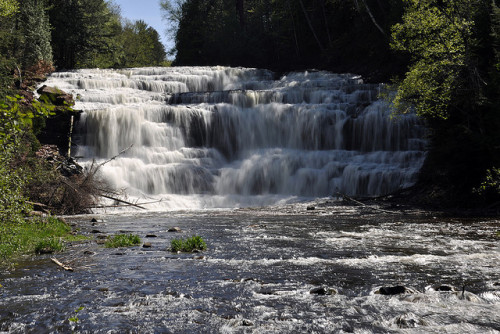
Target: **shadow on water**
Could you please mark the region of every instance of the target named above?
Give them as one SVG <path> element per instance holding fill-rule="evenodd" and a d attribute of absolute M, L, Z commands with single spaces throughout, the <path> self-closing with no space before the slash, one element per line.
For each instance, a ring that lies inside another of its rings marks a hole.
<path fill-rule="evenodd" d="M 144 242 L 151 242 L 151 248 L 140 247 L 107 249 L 93 241 L 71 246 L 67 252 L 57 255 L 60 260 L 73 266 L 75 272 L 66 272 L 52 263 L 49 257 L 40 257 L 24 262 L 13 271 L 0 273 L 0 331 L 12 333 L 37 332 L 128 333 L 281 333 L 304 332 L 332 333 L 353 332 L 381 333 L 402 331 L 416 333 L 493 333 L 500 330 L 500 272 L 497 266 L 500 254 L 497 232 L 500 222 L 495 220 L 439 218 L 416 214 L 412 215 L 363 214 L 357 209 L 338 205 L 324 206 L 308 212 L 302 204 L 279 208 L 116 215 L 103 215 L 99 223 L 91 223 L 88 216 L 70 218 L 84 234 L 96 236 L 123 233 L 138 234 Z M 209 249 L 201 253 L 174 254 L 166 250 L 172 238 L 202 235 Z M 404 286 L 406 293 L 390 296 L 376 293 L 379 287 Z M 173 226 L 181 227 L 182 233 L 167 232 Z"/>

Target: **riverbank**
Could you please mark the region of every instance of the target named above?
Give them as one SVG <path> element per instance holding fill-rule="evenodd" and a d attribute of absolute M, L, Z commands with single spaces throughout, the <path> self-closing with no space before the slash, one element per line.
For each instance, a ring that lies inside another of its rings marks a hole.
<path fill-rule="evenodd" d="M 0 224 L 0 266 L 12 268 L 15 267 L 15 263 L 25 256 L 32 256 L 36 255 L 57 253 L 63 251 L 68 243 L 87 239 L 83 236 L 76 235 L 64 219 L 52 216 L 42 217 L 27 217 L 22 221 L 11 221 Z"/>

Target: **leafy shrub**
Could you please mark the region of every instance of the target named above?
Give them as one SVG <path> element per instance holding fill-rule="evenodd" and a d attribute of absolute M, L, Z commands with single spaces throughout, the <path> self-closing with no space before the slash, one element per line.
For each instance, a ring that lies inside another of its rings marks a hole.
<path fill-rule="evenodd" d="M 139 236 L 130 234 L 126 235 L 127 234 L 119 234 L 121 235 L 116 235 L 108 239 L 105 243 L 105 247 L 108 248 L 128 247 L 133 246 L 140 244 L 141 240 Z"/>
<path fill-rule="evenodd" d="M 486 171 L 486 176 L 484 180 L 481 184 L 480 187 L 475 189 L 475 192 L 481 195 L 489 197 L 495 197 L 500 198 L 500 168 L 491 168 Z"/>
<path fill-rule="evenodd" d="M 193 237 L 185 239 L 186 240 L 179 239 L 175 239 L 171 241 L 171 248 L 170 248 L 172 252 L 192 252 L 196 250 L 200 251 L 204 250 L 208 247 L 207 246 L 204 240 L 199 236 L 193 236 Z"/>

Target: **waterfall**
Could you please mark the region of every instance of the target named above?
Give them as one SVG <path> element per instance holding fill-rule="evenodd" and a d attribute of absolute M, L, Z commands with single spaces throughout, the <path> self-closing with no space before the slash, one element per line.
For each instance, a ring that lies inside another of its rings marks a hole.
<path fill-rule="evenodd" d="M 170 68 L 140 68 L 121 70 L 106 70 L 94 69 L 54 73 L 46 84 L 73 93 L 77 100 L 75 108 L 83 111 L 73 139 L 77 146 L 73 150 L 83 164 L 94 160 L 105 161 L 132 145 L 130 149 L 102 167 L 101 173 L 114 187 L 125 190 L 130 197 L 138 199 L 162 199 L 155 209 L 167 209 L 266 205 L 301 199 L 332 196 L 338 192 L 354 196 L 372 196 L 385 194 L 412 185 L 425 157 L 424 128 L 413 114 L 392 117 L 389 105 L 378 97 L 381 85 L 364 84 L 359 76 L 321 72 L 289 73 L 276 81 L 272 72 L 266 70 L 222 67 L 174 67 Z"/>

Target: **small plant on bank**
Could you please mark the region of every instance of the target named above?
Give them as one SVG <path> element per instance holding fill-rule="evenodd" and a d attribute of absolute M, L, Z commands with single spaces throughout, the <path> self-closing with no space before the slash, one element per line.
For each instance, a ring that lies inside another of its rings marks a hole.
<path fill-rule="evenodd" d="M 186 240 L 179 239 L 175 239 L 171 241 L 171 246 L 170 250 L 173 252 L 187 252 L 200 251 L 204 250 L 208 247 L 207 246 L 204 240 L 199 236 L 193 236 L 193 237 L 185 239 Z"/>
<path fill-rule="evenodd" d="M 141 240 L 139 236 L 130 234 L 119 234 L 121 235 L 116 235 L 108 239 L 105 243 L 105 247 L 107 248 L 111 248 L 126 247 L 135 246 L 141 243 Z"/>
<path fill-rule="evenodd" d="M 65 248 L 64 247 L 63 243 L 58 239 L 46 239 L 37 243 L 35 247 L 35 253 L 38 254 L 50 254 L 61 251 Z"/>

